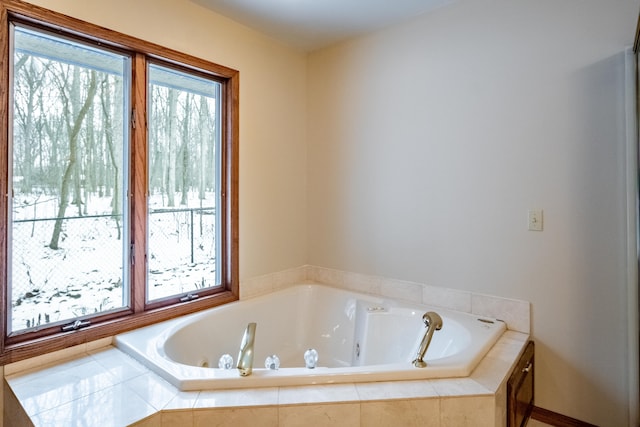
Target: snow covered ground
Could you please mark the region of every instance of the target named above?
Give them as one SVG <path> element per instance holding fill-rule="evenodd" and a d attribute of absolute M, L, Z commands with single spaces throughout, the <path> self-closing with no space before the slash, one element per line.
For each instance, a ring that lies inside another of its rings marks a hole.
<path fill-rule="evenodd" d="M 15 222 L 9 240 L 11 258 L 9 275 L 11 282 L 10 301 L 13 313 L 9 330 L 16 331 L 74 318 L 78 316 L 116 309 L 128 305 L 127 281 L 122 268 L 129 239 L 123 234 L 118 240 L 118 224 L 112 216 L 96 217 L 89 216 L 109 214 L 111 198 L 89 198 L 85 218 L 68 219 L 64 221 L 58 250 L 49 249 L 54 220 L 31 221 L 32 219 L 55 218 L 57 211 L 57 199 L 54 195 L 16 195 L 12 216 Z M 211 210 L 203 213 L 179 212 L 155 213 L 150 215 L 148 267 L 149 299 L 156 299 L 215 285 L 215 246 L 214 242 L 215 216 Z M 77 206 L 69 205 L 64 217 L 78 217 Z M 150 210 L 162 209 L 162 198 L 157 197 L 150 204 Z M 189 200 L 188 208 L 200 208 L 200 202 L 194 194 Z M 202 201 L 202 206 L 213 207 L 213 194 L 208 194 L 208 198 Z M 127 226 L 120 221 L 120 227 L 123 231 Z M 190 236 L 193 218 L 193 240 Z M 186 209 L 184 205 L 174 209 Z"/>

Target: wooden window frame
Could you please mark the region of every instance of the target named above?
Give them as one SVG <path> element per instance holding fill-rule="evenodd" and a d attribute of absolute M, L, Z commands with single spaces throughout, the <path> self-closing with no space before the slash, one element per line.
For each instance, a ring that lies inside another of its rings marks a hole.
<path fill-rule="evenodd" d="M 234 301 L 239 299 L 238 258 L 238 193 L 239 71 L 205 60 L 18 0 L 0 0 L 0 126 L 0 192 L 4 197 L 0 197 L 0 294 L 0 329 L 2 336 L 0 343 L 0 365 L 13 362 L 103 338 L 186 314 Z M 8 287 L 9 283 L 7 264 L 9 243 L 7 238 L 8 232 L 9 150 L 9 89 L 10 65 L 9 33 L 11 21 L 20 22 L 128 52 L 132 57 L 131 90 L 130 104 L 135 125 L 130 127 L 130 193 L 129 201 L 130 229 L 135 265 L 130 266 L 130 306 L 116 312 L 94 317 L 90 326 L 70 332 L 61 332 L 59 326 L 28 333 L 17 338 L 7 336 Z M 147 101 L 146 64 L 149 59 L 177 65 L 184 70 L 207 76 L 221 83 L 222 87 L 221 201 L 222 245 L 221 288 L 186 302 L 179 302 L 179 298 L 148 304 L 145 297 L 146 267 L 146 248 L 147 188 L 148 184 L 146 106 Z"/>

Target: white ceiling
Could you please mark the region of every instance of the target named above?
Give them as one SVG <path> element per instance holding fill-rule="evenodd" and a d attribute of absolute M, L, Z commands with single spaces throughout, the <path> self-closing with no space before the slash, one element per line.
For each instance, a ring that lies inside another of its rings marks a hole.
<path fill-rule="evenodd" d="M 191 0 L 231 19 L 275 38 L 289 45 L 309 51 L 355 36 L 380 29 L 409 19 L 457 0 Z"/>

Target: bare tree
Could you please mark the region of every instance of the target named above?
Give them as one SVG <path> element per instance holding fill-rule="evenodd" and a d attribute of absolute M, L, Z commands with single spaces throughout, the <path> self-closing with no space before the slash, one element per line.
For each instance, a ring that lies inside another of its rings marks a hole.
<path fill-rule="evenodd" d="M 190 142 L 191 135 L 190 131 L 191 121 L 191 107 L 193 96 L 191 93 L 187 93 L 184 109 L 182 140 L 179 156 L 178 157 L 181 162 L 181 198 L 180 205 L 188 205 L 188 194 L 190 187 Z"/>
<path fill-rule="evenodd" d="M 53 249 L 59 249 L 59 238 L 68 202 L 69 192 L 73 174 L 76 170 L 78 157 L 78 141 L 83 122 L 92 103 L 97 90 L 97 81 L 95 69 L 89 72 L 89 82 L 86 95 L 84 101 L 76 114 L 72 114 L 69 106 L 70 102 L 69 97 L 66 92 L 67 80 L 62 76 L 58 76 L 58 82 L 63 103 L 63 109 L 66 117 L 65 124 L 68 130 L 69 142 L 69 156 L 67 165 L 61 182 L 60 201 L 57 215 L 49 247 Z M 73 73 L 71 94 L 77 93 L 79 98 L 70 100 L 75 103 L 80 101 L 79 93 L 80 77 L 79 72 Z"/>
<path fill-rule="evenodd" d="M 206 178 L 207 152 L 210 136 L 210 130 L 208 125 L 209 111 L 206 97 L 202 96 L 201 95 L 200 100 L 199 122 L 200 126 L 200 146 L 198 176 L 198 191 L 200 203 L 205 199 L 206 183 Z"/>
<path fill-rule="evenodd" d="M 149 127 L 149 131 L 150 151 L 149 156 L 150 160 L 149 171 L 149 190 L 154 192 L 158 189 L 162 194 L 164 193 L 165 177 L 166 171 L 164 165 L 165 150 L 162 142 L 166 139 L 160 131 L 162 127 L 154 125 Z M 152 88 L 152 97 L 151 123 L 160 123 L 166 115 L 166 97 L 167 89 L 156 85 Z"/>
<path fill-rule="evenodd" d="M 120 181 L 119 177 L 120 173 L 119 163 L 115 151 L 113 139 L 113 127 L 110 109 L 111 103 L 111 99 L 108 81 L 108 75 L 105 76 L 101 83 L 101 97 L 100 95 L 105 130 L 104 134 L 108 150 L 109 159 L 114 172 L 114 180 L 113 193 L 111 205 L 112 211 L 112 218 L 115 220 L 117 228 L 117 239 L 120 240 L 121 236 L 120 215 L 121 211 L 120 203 L 120 189 L 119 185 Z"/>
<path fill-rule="evenodd" d="M 167 170 L 166 183 L 167 205 L 171 207 L 175 206 L 176 176 L 176 149 L 178 134 L 178 121 L 177 108 L 178 94 L 177 90 L 170 88 L 169 91 L 167 124 L 168 128 L 168 137 L 166 154 L 167 158 L 166 165 Z"/>
<path fill-rule="evenodd" d="M 17 80 L 19 85 L 15 92 L 17 99 L 14 105 L 15 118 L 18 125 L 15 131 L 21 133 L 16 139 L 18 143 L 14 145 L 14 168 L 18 170 L 22 179 L 20 188 L 23 193 L 30 193 L 32 189 L 33 173 L 32 169 L 37 145 L 33 143 L 33 135 L 38 129 L 38 105 L 40 90 L 44 81 L 42 77 L 47 68 L 30 56 L 23 54 L 15 64 L 14 73 L 18 76 Z"/>

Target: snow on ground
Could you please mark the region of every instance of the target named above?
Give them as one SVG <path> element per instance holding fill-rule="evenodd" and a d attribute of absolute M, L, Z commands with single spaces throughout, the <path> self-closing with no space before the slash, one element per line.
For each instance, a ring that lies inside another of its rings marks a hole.
<path fill-rule="evenodd" d="M 57 211 L 57 199 L 54 195 L 18 195 L 14 201 L 13 221 L 30 220 L 14 223 L 9 242 L 12 259 L 10 265 L 11 290 L 10 297 L 13 313 L 9 330 L 16 331 L 86 315 L 116 309 L 127 305 L 126 279 L 123 275 L 124 249 L 129 239 L 122 234 L 118 240 L 118 224 L 112 216 L 66 219 L 63 223 L 58 250 L 49 249 L 54 222 L 50 220 L 30 221 L 34 218 L 55 218 Z M 215 246 L 214 241 L 215 217 L 211 210 L 202 214 L 193 212 L 193 242 L 191 238 L 191 212 L 154 213 L 150 215 L 148 268 L 149 300 L 193 291 L 215 285 Z M 86 215 L 109 214 L 111 198 L 89 198 Z M 68 205 L 65 217 L 78 217 L 77 205 Z M 150 209 L 162 209 L 162 197 L 152 199 Z M 199 208 L 200 202 L 195 195 L 189 199 L 188 207 Z M 201 205 L 209 208 L 214 205 L 212 193 Z M 120 222 L 121 231 L 127 226 Z M 186 209 L 184 205 L 174 209 Z"/>

